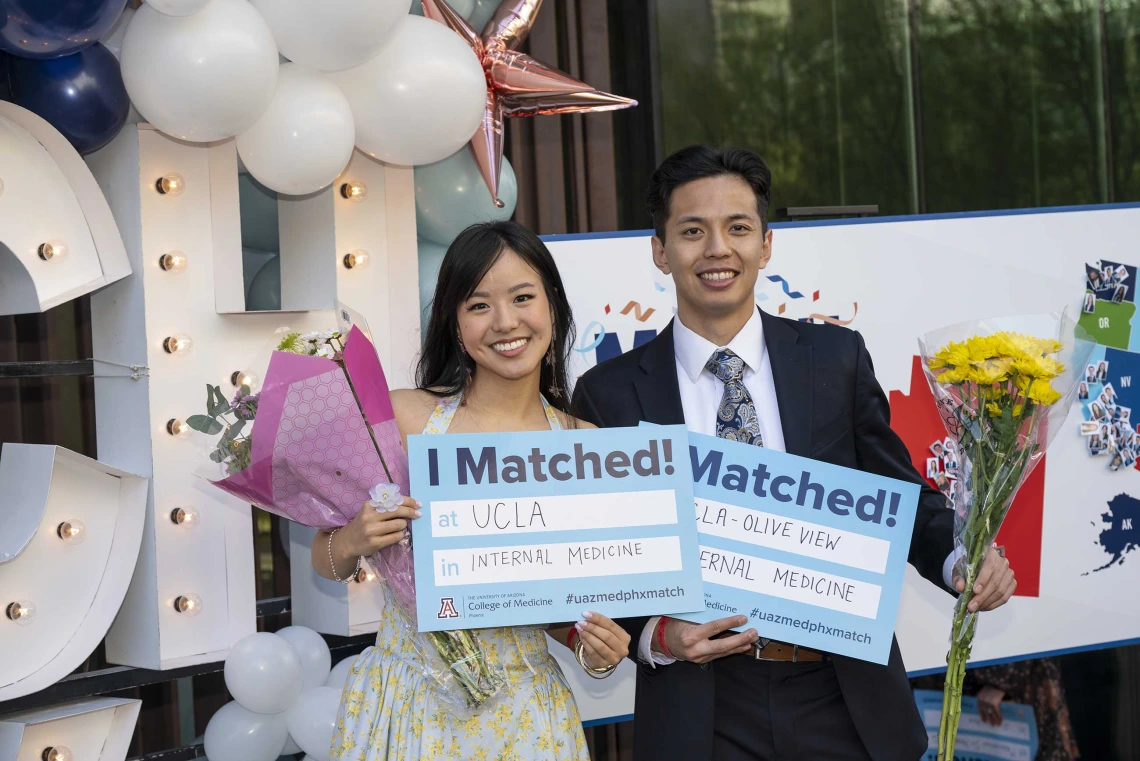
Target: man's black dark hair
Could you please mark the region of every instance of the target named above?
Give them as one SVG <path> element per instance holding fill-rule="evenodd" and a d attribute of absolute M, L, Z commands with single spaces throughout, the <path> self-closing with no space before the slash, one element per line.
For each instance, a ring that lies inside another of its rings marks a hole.
<path fill-rule="evenodd" d="M 671 197 L 677 187 L 696 180 L 725 175 L 737 176 L 746 182 L 754 191 L 763 232 L 767 231 L 768 218 L 771 190 L 771 173 L 766 163 L 758 154 L 746 149 L 730 147 L 718 150 L 704 145 L 693 145 L 677 151 L 663 161 L 652 176 L 647 196 L 647 206 L 657 238 L 665 240 L 665 224 L 668 217 Z"/>

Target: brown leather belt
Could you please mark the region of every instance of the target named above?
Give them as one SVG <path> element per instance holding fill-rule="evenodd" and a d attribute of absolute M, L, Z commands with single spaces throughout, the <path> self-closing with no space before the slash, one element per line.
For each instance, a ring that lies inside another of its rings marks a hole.
<path fill-rule="evenodd" d="M 760 642 L 754 644 L 750 656 L 758 660 L 785 662 L 814 663 L 830 661 L 830 656 L 824 653 L 795 645 L 770 640 L 762 646 Z"/>

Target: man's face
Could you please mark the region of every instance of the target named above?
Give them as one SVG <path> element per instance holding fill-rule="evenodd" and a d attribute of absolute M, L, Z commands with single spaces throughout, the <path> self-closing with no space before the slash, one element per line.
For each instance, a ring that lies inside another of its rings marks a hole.
<path fill-rule="evenodd" d="M 754 308 L 754 290 L 759 271 L 765 267 L 771 255 L 772 231 L 763 234 L 755 194 L 745 181 L 732 174 L 692 181 L 677 187 L 671 197 L 664 242 L 655 236 L 652 241 L 654 262 L 661 271 L 673 277 L 682 321 L 687 315 L 698 319 L 732 314 L 738 310 Z"/>

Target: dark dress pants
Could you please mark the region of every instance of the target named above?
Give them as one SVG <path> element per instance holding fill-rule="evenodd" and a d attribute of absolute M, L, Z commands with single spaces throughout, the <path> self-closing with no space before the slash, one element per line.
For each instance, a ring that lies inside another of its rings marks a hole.
<path fill-rule="evenodd" d="M 761 661 L 747 655 L 735 655 L 715 661 L 712 666 L 715 678 L 714 761 L 870 761 L 870 757 L 858 735 L 847 708 L 831 662 L 801 663 Z"/>

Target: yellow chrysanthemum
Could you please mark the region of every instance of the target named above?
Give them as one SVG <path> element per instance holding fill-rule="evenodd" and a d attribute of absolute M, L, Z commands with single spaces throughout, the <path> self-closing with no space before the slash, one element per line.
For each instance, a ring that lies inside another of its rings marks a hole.
<path fill-rule="evenodd" d="M 969 378 L 980 385 L 988 386 L 1008 380 L 1012 362 L 1005 358 L 997 358 L 973 364 Z"/>
<path fill-rule="evenodd" d="M 1047 382 L 1039 381 L 1031 385 L 1028 392 L 1028 397 L 1031 401 L 1044 406 L 1051 405 L 1060 400 L 1062 395 L 1057 391 Z"/>

